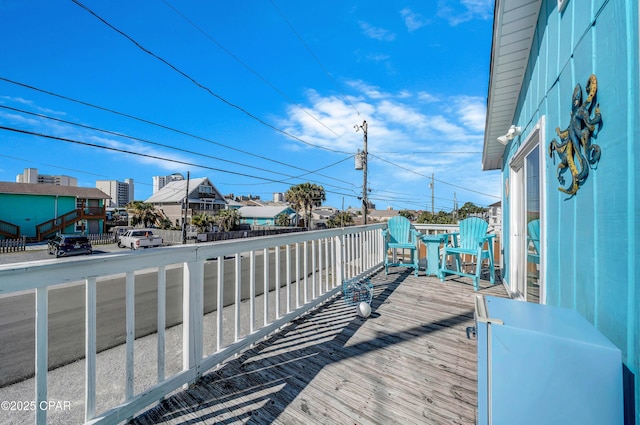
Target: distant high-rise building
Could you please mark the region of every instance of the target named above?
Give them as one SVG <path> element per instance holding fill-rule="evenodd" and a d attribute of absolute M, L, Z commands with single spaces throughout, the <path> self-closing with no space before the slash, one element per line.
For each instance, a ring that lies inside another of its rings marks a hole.
<path fill-rule="evenodd" d="M 113 180 L 97 180 L 95 186 L 110 197 L 106 202 L 108 208 L 123 207 L 134 200 L 134 179 L 125 179 L 124 182 Z"/>
<path fill-rule="evenodd" d="M 25 168 L 23 173 L 16 176 L 16 183 L 52 184 L 62 186 L 70 186 L 77 187 L 77 178 L 64 175 L 47 175 L 39 174 L 37 168 Z"/>
<path fill-rule="evenodd" d="M 284 203 L 285 201 L 285 194 L 282 192 L 274 192 L 273 195 L 273 202 Z"/>
<path fill-rule="evenodd" d="M 184 180 L 184 175 L 177 173 L 175 173 L 167 176 L 155 176 L 151 179 L 153 179 L 153 191 L 154 195 L 157 192 L 169 183 L 175 181 L 180 181 Z"/>

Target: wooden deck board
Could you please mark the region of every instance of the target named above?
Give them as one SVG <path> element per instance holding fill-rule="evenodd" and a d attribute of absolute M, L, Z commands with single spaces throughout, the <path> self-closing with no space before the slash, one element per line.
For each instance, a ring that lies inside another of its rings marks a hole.
<path fill-rule="evenodd" d="M 467 338 L 466 327 L 473 326 L 474 292 L 470 279 L 447 279 L 444 283 L 433 277 L 414 276 L 402 268 L 391 268 L 388 276 L 381 272 L 372 278 L 375 296 L 372 305 L 372 315 L 367 319 L 358 318 L 354 307 L 345 305 L 340 297 L 330 301 L 317 310 L 297 320 L 281 331 L 205 376 L 192 388 L 175 394 L 133 420 L 133 424 L 201 424 L 367 424 L 474 424 L 477 404 L 476 377 L 476 340 Z M 481 280 L 481 293 L 506 297 L 502 284 L 492 286 Z"/>

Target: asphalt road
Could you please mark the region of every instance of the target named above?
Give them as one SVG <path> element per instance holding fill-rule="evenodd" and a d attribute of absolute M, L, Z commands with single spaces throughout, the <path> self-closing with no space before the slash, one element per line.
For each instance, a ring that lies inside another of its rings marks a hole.
<path fill-rule="evenodd" d="M 29 246 L 26 251 L 4 253 L 0 253 L 0 264 L 6 264 L 24 262 L 51 259 L 55 257 L 48 254 L 46 244 L 40 245 Z M 126 249 L 118 248 L 116 244 L 98 245 L 93 245 L 94 255 L 98 255 L 113 252 L 126 252 Z"/>
<path fill-rule="evenodd" d="M 0 298 L 0 382 L 0 387 L 23 380 L 34 375 L 35 349 L 35 293 L 30 293 Z M 64 365 L 84 357 L 85 313 L 85 292 L 83 284 L 49 289 L 49 367 L 53 368 Z M 125 343 L 125 276 L 121 275 L 97 281 L 97 346 L 98 352 Z M 135 275 L 135 309 L 136 339 L 157 331 L 157 275 L 154 271 Z M 182 267 L 167 268 L 167 285 L 166 322 L 168 328 L 182 322 Z M 217 304 L 216 290 L 217 268 L 215 262 L 206 262 L 205 267 L 205 281 L 204 285 L 205 313 L 215 311 Z M 32 250 L 19 253 L 0 254 L 1 263 L 9 263 L 53 258 L 44 249 L 37 251 Z M 243 256 L 241 268 L 243 298 L 248 297 L 249 259 Z M 232 283 L 226 283 L 223 304 L 228 305 L 234 302 L 234 289 Z M 114 245 L 95 246 L 94 255 L 121 250 Z M 225 282 L 233 282 L 234 268 L 230 265 L 225 268 Z M 262 277 L 263 260 L 256 260 L 256 276 Z M 262 293 L 261 277 L 256 283 L 256 294 Z M 275 280 L 275 265 L 270 265 L 271 283 Z M 295 276 L 295 269 L 292 264 L 291 276 Z M 285 276 L 284 263 L 280 275 Z"/>

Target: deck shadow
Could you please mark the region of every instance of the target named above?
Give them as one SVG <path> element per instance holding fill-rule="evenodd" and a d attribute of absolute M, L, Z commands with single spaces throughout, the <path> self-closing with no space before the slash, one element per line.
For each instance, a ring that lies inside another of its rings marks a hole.
<path fill-rule="evenodd" d="M 363 319 L 354 314 L 354 307 L 345 304 L 341 296 L 332 299 L 318 308 L 293 321 L 281 331 L 244 352 L 218 369 L 203 376 L 195 386 L 175 394 L 132 420 L 130 424 L 179 423 L 183 424 L 212 423 L 220 424 L 245 423 L 261 424 L 274 422 L 283 411 L 289 406 L 323 369 L 349 359 L 356 358 L 434 332 L 472 320 L 474 311 L 467 311 L 398 332 L 377 331 L 373 337 L 348 345 L 349 341 L 367 320 L 376 320 L 381 316 L 377 311 L 412 273 L 408 272 L 390 275 L 379 275 L 374 282 L 374 298 L 372 302 L 372 314 L 369 319 Z M 304 399 L 300 408 L 305 412 Z M 336 381 L 336 391 L 341 383 Z"/>

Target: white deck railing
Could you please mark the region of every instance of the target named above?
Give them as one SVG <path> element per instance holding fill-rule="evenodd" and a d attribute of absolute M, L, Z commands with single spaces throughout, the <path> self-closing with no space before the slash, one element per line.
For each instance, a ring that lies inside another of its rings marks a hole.
<path fill-rule="evenodd" d="M 380 268 L 383 261 L 382 224 L 219 242 L 180 246 L 61 260 L 49 260 L 0 266 L 0 296 L 35 289 L 35 423 L 47 423 L 47 410 L 36 407 L 47 404 L 48 361 L 49 289 L 59 285 L 81 282 L 85 291 L 85 375 L 84 418 L 86 423 L 96 424 L 119 423 L 133 416 L 177 389 L 194 382 L 203 374 L 340 292 L 343 280 L 366 275 Z M 96 412 L 96 358 L 97 288 L 108 280 L 124 279 L 125 289 L 124 301 L 126 314 L 124 403 Z M 157 384 L 138 393 L 134 391 L 134 367 L 136 282 L 143 270 L 147 279 L 150 272 L 157 280 Z M 165 377 L 166 343 L 165 339 L 167 294 L 166 289 L 175 268 L 181 269 L 183 295 L 182 302 L 182 371 Z M 214 332 L 203 333 L 205 279 L 215 279 L 216 328 Z M 215 337 L 214 353 L 204 353 L 203 341 Z M 223 307 L 234 308 L 233 321 L 223 320 Z M 248 303 L 249 314 L 241 314 L 241 306 Z M 256 317 L 256 310 L 263 310 L 262 320 Z"/>

